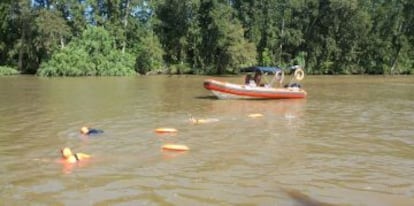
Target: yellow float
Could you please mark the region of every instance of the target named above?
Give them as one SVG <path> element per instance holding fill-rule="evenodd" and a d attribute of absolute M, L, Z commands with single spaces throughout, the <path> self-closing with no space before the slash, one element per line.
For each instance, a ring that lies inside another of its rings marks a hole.
<path fill-rule="evenodd" d="M 161 128 L 156 128 L 154 131 L 157 133 L 174 133 L 178 132 L 178 130 L 174 128 L 163 127 Z"/>
<path fill-rule="evenodd" d="M 248 117 L 255 118 L 263 117 L 263 114 L 259 113 L 252 113 L 254 114 L 249 114 Z"/>
<path fill-rule="evenodd" d="M 180 151 L 188 151 L 189 149 L 190 148 L 185 145 L 175 144 L 164 144 L 161 148 L 164 150 Z"/>

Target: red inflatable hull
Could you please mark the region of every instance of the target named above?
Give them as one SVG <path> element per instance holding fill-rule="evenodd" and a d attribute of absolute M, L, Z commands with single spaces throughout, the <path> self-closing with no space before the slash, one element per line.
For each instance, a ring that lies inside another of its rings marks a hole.
<path fill-rule="evenodd" d="M 302 89 L 297 87 L 289 88 L 283 88 L 261 87 L 253 86 L 237 84 L 226 82 L 224 82 L 212 79 L 208 79 L 204 81 L 204 87 L 212 92 L 216 96 L 220 99 L 296 99 L 305 98 L 307 95 L 306 91 Z"/>

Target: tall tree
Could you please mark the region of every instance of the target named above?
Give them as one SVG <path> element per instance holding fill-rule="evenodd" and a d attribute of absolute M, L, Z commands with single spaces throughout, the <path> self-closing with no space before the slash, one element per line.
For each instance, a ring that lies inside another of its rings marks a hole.
<path fill-rule="evenodd" d="M 137 72 L 141 74 L 146 74 L 147 72 L 161 70 L 163 66 L 163 57 L 164 51 L 161 46 L 160 42 L 156 35 L 152 32 L 150 32 L 140 38 L 140 44 L 136 44 L 135 48 L 136 62 L 135 67 Z"/>
<path fill-rule="evenodd" d="M 15 41 L 16 37 L 14 37 L 15 33 L 16 32 L 11 32 L 9 31 L 13 31 L 13 26 L 10 21 L 12 17 L 11 14 L 11 9 L 13 5 L 12 2 L 15 2 L 11 0 L 0 1 L 0 65 L 11 64 L 10 58 L 8 58 L 8 54 L 10 50 L 12 47 L 12 43 Z"/>
<path fill-rule="evenodd" d="M 145 4 L 146 4 L 144 0 L 88 0 L 88 9 L 89 15 L 88 17 L 92 24 L 95 24 L 100 26 L 104 26 L 106 30 L 110 32 L 110 34 L 116 37 L 115 41 L 113 43 L 116 48 L 121 48 L 124 53 L 127 47 L 132 48 L 132 45 L 128 46 L 128 35 L 133 27 L 131 27 L 129 23 L 131 20 L 138 21 L 138 17 L 134 15 L 134 10 L 138 10 L 145 9 Z"/>
<path fill-rule="evenodd" d="M 259 63 L 263 65 L 274 65 L 283 64 L 286 54 L 284 50 L 285 45 L 289 39 L 287 33 L 289 29 L 286 22 L 289 17 L 289 0 L 264 0 L 260 1 L 248 0 L 236 0 L 233 6 L 236 9 L 238 18 L 240 19 L 246 31 L 244 36 L 251 41 L 254 42 L 257 48 Z"/>
<path fill-rule="evenodd" d="M 83 31 L 86 29 L 87 25 L 92 23 L 91 20 L 91 13 L 89 5 L 86 0 L 54 0 L 54 8 L 59 11 L 62 15 L 64 20 L 66 20 L 66 24 L 70 27 L 71 31 L 71 36 L 69 37 L 79 37 L 81 36 Z"/>
<path fill-rule="evenodd" d="M 413 57 L 412 59 L 413 46 L 412 42 L 413 36 L 413 23 L 414 15 L 411 9 L 414 8 L 412 1 L 392 0 L 388 1 L 372 1 L 371 10 L 373 22 L 372 21 L 373 26 L 369 36 L 370 41 L 365 44 L 366 48 L 364 54 L 368 57 L 363 63 L 369 73 L 394 73 L 398 68 L 398 63 L 400 63 L 404 69 L 404 73 L 410 72 L 413 66 Z"/>
<path fill-rule="evenodd" d="M 166 60 L 172 64 L 176 64 L 181 63 L 186 60 L 186 45 L 188 44 L 187 35 L 189 31 L 190 26 L 193 20 L 192 14 L 195 12 L 192 1 L 184 0 L 165 0 L 156 6 L 156 13 L 158 20 L 155 29 L 160 38 L 161 43 L 164 45 L 164 49 L 166 53 Z"/>
<path fill-rule="evenodd" d="M 255 57 L 257 53 L 254 44 L 250 43 L 244 39 L 244 31 L 241 24 L 236 17 L 234 11 L 226 1 L 206 0 L 207 1 L 202 1 L 199 9 L 200 17 L 200 24 L 202 37 L 200 53 L 201 53 L 203 63 L 212 69 L 218 74 L 224 74 L 228 68 L 233 70 L 238 67 L 244 65 L 250 65 L 256 63 Z"/>
<path fill-rule="evenodd" d="M 13 3 L 11 8 L 12 10 L 12 16 L 11 20 L 12 24 L 16 25 L 15 32 L 19 34 L 19 38 L 14 43 L 14 47 L 9 53 L 13 59 L 17 59 L 17 64 L 18 70 L 24 73 L 34 73 L 38 67 L 40 63 L 40 59 L 37 55 L 36 50 L 33 43 L 35 32 L 35 28 L 34 24 L 35 14 L 31 6 L 30 1 L 24 0 L 20 0 Z"/>
<path fill-rule="evenodd" d="M 37 27 L 36 29 L 38 34 L 34 41 L 36 48 L 39 52 L 39 53 L 44 54 L 42 59 L 48 60 L 54 51 L 60 48 L 61 50 L 65 45 L 65 43 L 70 35 L 71 35 L 69 26 L 66 23 L 66 21 L 58 10 L 43 9 L 39 11 L 38 16 L 35 21 Z"/>

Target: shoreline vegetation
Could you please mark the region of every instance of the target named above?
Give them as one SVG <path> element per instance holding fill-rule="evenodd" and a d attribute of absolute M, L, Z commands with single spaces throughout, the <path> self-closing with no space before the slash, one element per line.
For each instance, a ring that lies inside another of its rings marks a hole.
<path fill-rule="evenodd" d="M 335 0 L 273 0 L 259 1 L 237 0 L 230 1 L 214 0 L 158 0 L 152 1 L 120 0 L 92 0 L 88 1 L 46 0 L 23 0 L 19 1 L 5 0 L 0 2 L 0 76 L 26 74 L 48 77 L 67 76 L 123 76 L 165 74 L 222 75 L 239 74 L 241 68 L 252 66 L 275 66 L 286 68 L 291 65 L 301 65 L 307 75 L 347 75 L 362 74 L 385 75 L 414 74 L 414 1 L 352 0 L 347 1 Z"/>
<path fill-rule="evenodd" d="M 16 69 L 4 66 L 0 66 L 0 77 L 13 76 L 23 76 L 44 77 L 48 78 L 59 77 L 114 77 L 119 76 L 117 77 L 140 76 L 153 76 L 157 75 L 178 76 L 199 75 L 203 76 L 207 75 L 208 76 L 215 76 L 228 77 L 241 75 L 241 73 L 230 73 L 222 74 L 216 75 L 218 74 L 205 74 L 183 73 L 172 73 L 169 69 L 153 71 L 150 71 L 145 74 L 136 73 L 128 75 L 83 75 L 71 76 L 59 75 L 42 76 L 35 74 L 25 74 L 20 72 Z M 306 75 L 315 76 L 367 76 L 365 75 L 372 76 L 382 76 L 386 77 L 397 76 L 410 76 L 414 73 L 405 73 L 401 74 L 397 73 L 392 74 L 308 74 Z"/>

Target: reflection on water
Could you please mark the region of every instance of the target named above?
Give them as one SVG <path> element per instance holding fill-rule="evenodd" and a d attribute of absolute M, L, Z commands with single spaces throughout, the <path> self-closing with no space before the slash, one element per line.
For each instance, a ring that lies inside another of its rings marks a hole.
<path fill-rule="evenodd" d="M 251 205 L 311 205 L 315 203 L 341 205 L 410 205 L 414 200 L 414 136 L 413 123 L 414 77 L 309 77 L 303 84 L 309 95 L 305 100 L 216 100 L 202 85 L 204 77 L 181 76 L 177 77 L 156 76 L 152 77 L 112 78 L 66 78 L 46 79 L 34 77 L 4 77 L 0 79 L 0 193 L 2 202 L 12 202 L 16 205 L 40 204 L 55 205 Z M 59 149 L 66 145 L 77 151 L 93 154 L 91 160 L 80 164 L 66 165 L 59 162 Z M 79 133 L 79 128 L 84 125 L 102 129 L 106 132 L 98 136 L 84 136 Z M 167 143 L 183 144 L 192 148 L 185 152 L 162 151 L 161 146 Z M 173 127 L 179 131 L 175 134 L 155 134 L 154 129 L 160 127 Z M 188 121 L 190 117 L 214 121 L 197 124 Z M 222 80 L 237 82 L 243 78 L 216 77 Z M 262 114 L 253 118 L 250 114 Z"/>

